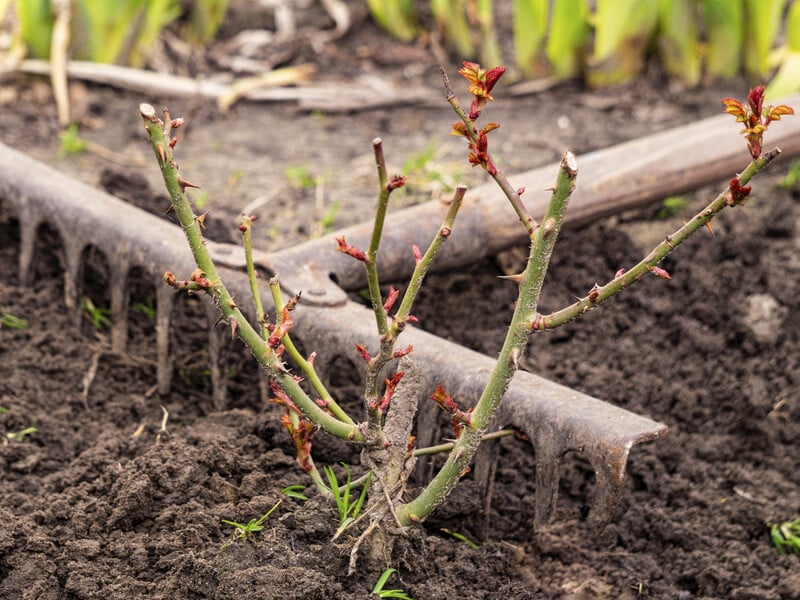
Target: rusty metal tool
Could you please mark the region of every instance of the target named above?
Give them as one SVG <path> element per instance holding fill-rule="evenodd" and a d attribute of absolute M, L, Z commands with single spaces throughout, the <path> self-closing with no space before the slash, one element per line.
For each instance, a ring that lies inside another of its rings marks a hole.
<path fill-rule="evenodd" d="M 171 384 L 172 366 L 168 333 L 176 293 L 160 283 L 164 270 L 189 273 L 195 266 L 179 228 L 68 177 L 0 143 L 0 202 L 8 202 L 16 209 L 20 225 L 20 276 L 23 283 L 31 282 L 36 230 L 45 222 L 58 230 L 65 248 L 65 305 L 77 315 L 79 308 L 82 251 L 90 244 L 104 253 L 110 266 L 111 330 L 112 346 L 121 351 L 125 349 L 128 300 L 127 280 L 130 269 L 138 266 L 151 276 L 156 291 L 157 315 L 158 390 L 165 393 Z M 516 427 L 529 436 L 536 459 L 535 523 L 540 526 L 549 520 L 556 504 L 559 460 L 570 449 L 583 453 L 596 472 L 596 492 L 589 520 L 601 527 L 610 521 L 624 485 L 627 458 L 633 445 L 665 437 L 666 426 L 528 373 L 518 372 L 511 384 L 495 425 Z M 745 162 L 740 142 L 729 122 L 719 117 L 580 157 L 581 181 L 572 201 L 567 223 L 575 225 L 731 175 L 731 165 Z M 330 236 L 275 253 L 258 253 L 258 263 L 281 276 L 281 283 L 292 293 L 303 290 L 303 307 L 296 312 L 293 333 L 306 345 L 318 350 L 318 365 L 332 362 L 340 351 L 359 364 L 353 348 L 355 343 L 367 343 L 375 337 L 371 311 L 348 300 L 345 290 L 361 289 L 365 282 L 360 266 L 336 253 Z M 468 195 L 453 234 L 438 261 L 440 269 L 464 265 L 523 241 L 524 233 L 511 212 L 502 209 L 503 201 L 491 186 L 480 186 Z M 479 397 L 494 363 L 491 359 L 411 327 L 403 336 L 415 346 L 414 359 L 427 366 L 428 390 L 440 383 L 467 405 Z M 382 278 L 386 281 L 403 279 L 413 267 L 410 244 L 426 245 L 440 223 L 440 207 L 433 202 L 390 215 L 382 244 Z M 220 274 L 235 296 L 248 297 L 248 283 L 240 269 L 244 255 L 237 246 L 209 243 L 214 257 L 223 267 Z M 789 155 L 800 153 L 800 123 L 788 122 L 771 137 Z M 514 184 L 532 190 L 548 188 L 556 168 L 552 165 L 512 178 Z M 368 237 L 371 226 L 363 225 L 344 230 L 350 242 L 358 246 Z M 219 334 L 211 333 L 211 363 L 218 363 Z M 213 367 L 216 401 L 220 401 L 222 371 Z M 544 200 L 527 199 L 533 215 L 543 212 Z M 421 444 L 430 443 L 433 428 L 422 426 Z M 487 478 L 492 469 L 478 464 L 479 478 Z"/>

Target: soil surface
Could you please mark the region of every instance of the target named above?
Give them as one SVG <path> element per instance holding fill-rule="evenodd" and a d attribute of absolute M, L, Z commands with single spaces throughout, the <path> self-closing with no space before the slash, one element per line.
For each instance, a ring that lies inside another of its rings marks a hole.
<path fill-rule="evenodd" d="M 756 181 L 752 200 L 715 221 L 714 236 L 700 234 L 676 251 L 664 265 L 673 280 L 646 278 L 609 305 L 551 333 L 535 337 L 523 362 L 526 369 L 669 425 L 668 439 L 632 450 L 627 486 L 614 522 L 599 536 L 583 520 L 595 480 L 587 463 L 577 454 L 564 457 L 556 519 L 540 531 L 531 530 L 535 467 L 525 441 L 503 441 L 488 537 L 477 550 L 443 532 L 444 527 L 478 540 L 480 500 L 468 480 L 413 538 L 399 543 L 388 588 L 402 588 L 416 600 L 455 598 L 720 598 L 763 600 L 798 598 L 800 557 L 777 554 L 765 524 L 800 517 L 800 234 L 796 191 L 777 186 L 788 160 Z M 9 204 L 0 199 L 0 300 L 3 312 L 27 319 L 27 329 L 0 327 L 0 598 L 52 599 L 207 598 L 300 599 L 367 598 L 378 573 L 346 577 L 349 541 L 330 543 L 338 521 L 334 508 L 318 500 L 298 466 L 274 405 L 266 403 L 253 362 L 237 345 L 230 347 L 229 409 L 211 413 L 204 312 L 195 300 L 178 303 L 185 344 L 177 353 L 173 391 L 162 398 L 155 393 L 154 322 L 146 312 L 154 291 L 144 284 L 133 289 L 128 353 L 111 352 L 107 331 L 63 310 L 61 243 L 52 232 L 42 231 L 33 287 L 21 287 L 18 269 L 18 221 Z M 184 176 L 203 184 L 211 237 L 234 240 L 233 218 L 246 206 L 265 217 L 258 244 L 268 250 L 364 219 L 375 198 L 370 140 L 380 134 L 395 170 L 416 168 L 403 202 L 426 200 L 441 191 L 441 180 L 481 181 L 480 173 L 465 168 L 463 147 L 449 138 L 450 109 L 423 103 L 342 115 L 303 112 L 291 104 L 240 103 L 224 115 L 209 101 L 154 98 L 98 86 L 77 86 L 83 137 L 111 151 L 113 161 L 92 151 L 61 157 L 54 106 L 44 81 L 20 80 L 8 86 L 0 121 L 3 142 L 157 213 L 167 207 L 135 108 L 142 99 L 166 104 L 189 119 L 179 146 Z M 673 90 L 655 72 L 623 89 L 590 93 L 571 83 L 534 95 L 496 101 L 486 112 L 503 126 L 492 143 L 510 173 L 554 161 L 566 145 L 579 154 L 719 112 L 721 96 L 743 96 L 747 85 L 738 81 L 694 91 Z M 661 215 L 661 207 L 626 213 L 562 235 L 546 282 L 541 310 L 557 309 L 634 262 L 713 197 L 722 183 L 690 193 L 675 214 Z M 432 276 L 415 312 L 426 329 L 493 356 L 498 351 L 514 303 L 514 284 L 496 279 L 521 256 L 515 249 L 459 272 Z M 309 49 L 298 41 L 288 62 L 316 59 L 323 77 L 367 75 L 439 89 L 436 63 L 427 47 L 390 44 L 366 21 L 342 39 Z M 108 306 L 108 267 L 101 256 L 88 256 L 83 291 L 99 307 Z M 314 454 L 319 463 L 358 463 L 358 454 L 318 436 Z M 223 519 L 246 522 L 281 502 L 259 532 L 237 541 Z M 352 374 L 341 373 L 332 384 L 340 396 L 358 402 Z M 280 489 L 296 484 L 306 485 L 307 502 L 281 496 Z"/>

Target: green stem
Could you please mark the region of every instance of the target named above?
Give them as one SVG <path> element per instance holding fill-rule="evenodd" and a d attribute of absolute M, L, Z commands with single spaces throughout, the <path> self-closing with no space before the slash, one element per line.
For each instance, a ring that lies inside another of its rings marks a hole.
<path fill-rule="evenodd" d="M 509 201 L 528 234 L 532 238 L 538 226 L 537 222 L 529 213 L 522 200 L 520 193 L 513 187 L 503 171 L 496 167 L 491 156 L 489 160 L 492 168 L 483 167 L 501 189 Z M 475 123 L 460 103 L 452 88 L 446 71 L 442 68 L 441 73 L 446 91 L 446 98 L 456 113 L 465 125 L 470 141 L 477 144 L 479 135 L 475 127 Z"/>
<path fill-rule="evenodd" d="M 370 299 L 376 319 L 379 335 L 385 336 L 388 331 L 386 312 L 383 307 L 376 260 L 389 200 L 390 192 L 386 167 L 382 146 L 382 141 L 379 137 L 372 140 L 379 182 L 379 195 L 371 238 L 365 263 L 367 275 Z"/>
<path fill-rule="evenodd" d="M 253 300 L 256 313 L 256 318 L 261 328 L 261 334 L 264 339 L 268 338 L 269 334 L 266 328 L 266 316 L 264 311 L 259 289 L 252 251 L 252 225 L 254 217 L 243 215 L 240 229 L 242 233 L 246 262 L 246 267 L 251 294 Z"/>
<path fill-rule="evenodd" d="M 712 202 L 674 233 L 668 236 L 635 266 L 601 287 L 595 286 L 587 295 L 571 305 L 555 312 L 546 315 L 536 314 L 526 325 L 535 332 L 550 330 L 573 320 L 598 306 L 648 273 L 678 246 L 699 229 L 707 224 L 721 211 L 728 206 L 736 205 L 732 199 L 730 189 L 719 194 Z M 744 185 L 779 155 L 780 149 L 774 149 L 749 163 L 738 179 L 740 185 Z"/>
<path fill-rule="evenodd" d="M 287 354 L 292 361 L 304 374 L 325 405 L 337 419 L 351 426 L 355 426 L 354 422 L 336 402 L 319 377 L 312 363 L 303 356 L 296 347 L 287 331 L 281 340 Z M 277 276 L 270 279 L 269 284 L 274 306 L 276 307 L 277 314 L 281 314 L 285 305 Z"/>
<path fill-rule="evenodd" d="M 455 219 L 462 203 L 466 190 L 465 186 L 458 186 L 451 201 L 446 215 L 436 235 L 426 251 L 415 267 L 400 305 L 395 315 L 390 334 L 392 338 L 396 338 L 404 327 L 409 317 L 411 309 L 425 277 L 433 261 L 444 243 L 449 237 L 452 231 Z"/>
<path fill-rule="evenodd" d="M 448 442 L 433 446 L 417 449 L 412 452 L 415 457 L 426 456 L 437 454 L 450 451 L 455 447 L 455 442 Z M 517 431 L 510 429 L 504 429 L 486 434 L 481 438 L 481 442 L 493 440 L 515 435 Z"/>
<path fill-rule="evenodd" d="M 236 333 L 251 351 L 260 364 L 264 366 L 272 377 L 310 420 L 333 435 L 342 439 L 359 442 L 363 441 L 363 436 L 356 426 L 345 423 L 326 413 L 312 401 L 286 369 L 280 359 L 237 307 L 232 297 L 222 282 L 202 238 L 202 232 L 184 191 L 190 184 L 179 176 L 170 141 L 171 123 L 165 110 L 166 124 L 160 120 L 154 108 L 148 104 L 140 104 L 139 109 L 148 133 L 148 137 L 160 166 L 163 179 L 173 207 L 188 241 L 195 261 L 209 283 L 205 289 L 212 297 L 226 319 L 235 322 Z"/>
<path fill-rule="evenodd" d="M 561 227 L 577 173 L 577 168 L 574 155 L 567 150 L 562 158 L 555 188 L 542 224 L 533 234 L 528 263 L 521 282 L 516 308 L 501 351 L 489 381 L 474 409 L 470 426 L 465 428 L 439 472 L 420 494 L 410 502 L 397 507 L 396 512 L 401 524 L 407 525 L 425 518 L 440 504 L 444 501 L 466 471 L 500 404 L 511 379 L 516 371 L 530 333 L 525 323 L 535 312 L 541 288 L 555 242 Z"/>

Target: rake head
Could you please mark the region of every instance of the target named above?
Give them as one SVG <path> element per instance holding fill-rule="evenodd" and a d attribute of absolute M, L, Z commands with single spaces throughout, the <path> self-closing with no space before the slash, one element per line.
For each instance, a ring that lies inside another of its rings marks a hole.
<path fill-rule="evenodd" d="M 65 304 L 77 317 L 80 310 L 81 256 L 90 244 L 104 254 L 110 268 L 109 287 L 112 314 L 111 341 L 115 350 L 124 351 L 127 339 L 128 277 L 132 268 L 138 268 L 150 275 L 156 291 L 156 342 L 159 392 L 169 391 L 173 369 L 168 334 L 177 293 L 160 281 L 165 270 L 189 273 L 195 267 L 181 230 L 172 224 L 74 180 L 7 147 L 0 144 L 0 196 L 15 208 L 20 222 L 20 276 L 23 283 L 31 283 L 35 236 L 40 225 L 46 223 L 58 230 L 65 248 Z M 588 520 L 601 528 L 610 521 L 623 488 L 628 451 L 636 444 L 665 437 L 665 426 L 534 375 L 518 371 L 509 388 L 495 422 L 497 428 L 511 426 L 523 432 L 530 441 L 536 460 L 535 525 L 543 525 L 550 519 L 556 505 L 560 460 L 567 451 L 581 452 L 596 471 L 596 493 Z M 315 365 L 322 370 L 342 353 L 359 363 L 354 344 L 376 338 L 371 311 L 348 300 L 345 290 L 333 283 L 331 276 L 351 290 L 362 286 L 349 261 L 342 261 L 331 245 L 320 252 L 320 240 L 275 253 L 257 255 L 261 267 L 278 274 L 290 293 L 303 289 L 303 306 L 295 314 L 294 336 L 319 352 Z M 466 404 L 476 402 L 488 380 L 494 360 L 412 327 L 404 333 L 405 343 L 413 344 L 415 361 L 426 366 L 421 394 L 429 395 L 436 385 L 442 385 Z M 448 260 L 476 260 L 484 249 L 480 241 L 492 237 L 502 225 L 490 224 L 479 207 L 460 218 L 461 238 L 473 251 L 450 252 Z M 208 242 L 231 294 L 242 299 L 250 294 L 246 274 L 238 268 L 244 257 L 239 247 Z M 210 354 L 215 408 L 224 408 L 225 381 L 220 356 L 223 343 L 220 332 L 210 327 Z M 418 418 L 417 437 L 421 446 L 435 443 L 437 412 L 423 408 Z M 483 452 L 474 473 L 490 498 L 493 467 L 490 452 Z M 387 226 L 388 246 L 408 248 L 418 233 L 407 226 L 396 229 Z M 387 272 L 400 278 L 407 271 L 402 260 L 389 250 Z M 425 211 L 438 210 L 435 205 L 420 208 L 421 218 L 405 215 L 402 223 L 439 222 L 425 217 Z M 356 240 L 367 232 L 367 227 L 348 229 L 348 238 Z M 210 326 L 218 318 L 212 306 L 207 303 Z"/>

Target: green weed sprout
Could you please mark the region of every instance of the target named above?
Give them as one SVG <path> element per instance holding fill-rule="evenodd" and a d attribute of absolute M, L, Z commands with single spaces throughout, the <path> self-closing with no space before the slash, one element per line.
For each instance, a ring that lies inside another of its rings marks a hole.
<path fill-rule="evenodd" d="M 24 330 L 28 328 L 28 322 L 25 318 L 18 317 L 7 312 L 5 310 L 1 305 L 0 307 L 0 329 L 4 328 L 19 330 Z"/>
<path fill-rule="evenodd" d="M 156 307 L 155 307 L 153 298 L 152 296 L 147 298 L 146 302 L 137 302 L 132 304 L 132 309 L 137 312 L 145 316 L 149 320 L 154 321 L 156 318 Z"/>
<path fill-rule="evenodd" d="M 30 426 L 19 431 L 13 432 L 7 432 L 6 435 L 7 441 L 10 440 L 18 442 L 23 442 L 27 436 L 38 432 L 38 428 L 34 426 Z"/>
<path fill-rule="evenodd" d="M 468 546 L 473 549 L 478 549 L 480 546 L 464 534 L 446 528 L 442 528 L 441 531 L 460 541 Z"/>
<path fill-rule="evenodd" d="M 793 554 L 800 555 L 800 518 L 793 521 L 776 524 L 768 524 L 770 531 L 770 537 L 779 554 Z"/>
<path fill-rule="evenodd" d="M 280 493 L 296 500 L 305 501 L 309 498 L 301 492 L 305 489 L 305 486 L 300 484 L 296 484 L 285 487 L 280 492 Z"/>
<path fill-rule="evenodd" d="M 336 475 L 332 467 L 328 466 L 324 466 L 324 472 L 337 507 L 340 525 L 335 534 L 334 539 L 340 536 L 342 532 L 356 520 L 361 512 L 362 507 L 366 499 L 368 490 L 372 479 L 372 472 L 368 473 L 363 483 L 361 491 L 359 495 L 355 500 L 351 501 L 351 493 L 353 486 L 350 469 L 348 465 L 342 463 L 346 473 L 346 479 L 344 484 L 340 486 Z"/>
<path fill-rule="evenodd" d="M 78 124 L 73 122 L 59 133 L 59 156 L 63 157 L 75 155 L 79 154 L 86 150 L 87 142 L 78 136 Z"/>
<path fill-rule="evenodd" d="M 385 598 L 390 598 L 404 600 L 413 600 L 403 589 L 394 589 L 388 590 L 384 589 L 389 579 L 397 570 L 393 568 L 387 568 L 380 576 L 372 590 L 372 595 L 382 599 Z"/>
<path fill-rule="evenodd" d="M 89 297 L 83 297 L 81 301 L 81 309 L 82 313 L 97 330 L 106 329 L 111 325 L 110 317 L 111 315 L 111 309 L 105 308 L 97 307 Z"/>
<path fill-rule="evenodd" d="M 237 540 L 245 540 L 251 535 L 264 529 L 263 524 L 278 507 L 283 500 L 278 500 L 266 513 L 259 518 L 250 520 L 245 524 L 230 520 L 223 519 L 222 522 L 233 527 L 234 529 L 231 543 Z"/>
<path fill-rule="evenodd" d="M 661 206 L 656 213 L 656 219 L 666 219 L 670 217 L 679 215 L 688 205 L 688 199 L 684 196 L 671 196 L 663 199 Z"/>
<path fill-rule="evenodd" d="M 515 188 L 499 167 L 489 147 L 489 136 L 500 127 L 497 123 L 477 124 L 506 68 L 485 69 L 476 63 L 464 62 L 460 73 L 467 81 L 471 104 L 462 106 L 444 70 L 442 74 L 447 100 L 458 117 L 452 132 L 466 141 L 468 162 L 483 169 L 502 191 L 528 237 L 529 254 L 524 272 L 516 276 L 518 295 L 505 340 L 481 396 L 473 406 L 462 408 L 440 384 L 429 398 L 448 414 L 455 435 L 452 442 L 428 448 L 414 448 L 412 432 L 419 391 L 413 374 L 407 377 L 405 369 L 420 369 L 413 362 L 413 348 L 398 343 L 406 326 L 414 320 L 412 310 L 428 269 L 452 232 L 466 189 L 457 187 L 437 232 L 426 249 L 411 248 L 416 264 L 404 294 L 381 288 L 378 265 L 379 249 L 391 194 L 406 185 L 404 176 L 389 176 L 380 138 L 372 141 L 378 180 L 377 206 L 368 248 L 354 247 L 342 236 L 335 239 L 338 251 L 363 264 L 378 343 L 371 349 L 359 344 L 355 347 L 367 366 L 361 416 L 356 420 L 338 403 L 315 370 L 313 354 L 306 356 L 292 342 L 293 310 L 304 310 L 298 297 L 285 299 L 277 276 L 268 281 L 275 316 L 266 313 L 255 269 L 251 240 L 253 217 L 243 216 L 240 227 L 256 322 L 247 318 L 223 282 L 206 246 L 199 221 L 186 192 L 198 186 L 179 174 L 172 131 L 184 123 L 163 110 L 163 121 L 151 104 L 140 104 L 139 110 L 174 210 L 197 265 L 186 280 L 166 271 L 163 281 L 173 289 L 209 295 L 233 334 L 245 344 L 268 374 L 274 401 L 285 409 L 281 420 L 294 445 L 297 462 L 323 496 L 337 505 L 340 524 L 335 537 L 360 520 L 368 522 L 351 548 L 349 573 L 354 573 L 360 545 L 367 539 L 372 568 L 391 555 L 395 533 L 420 523 L 443 504 L 469 468 L 480 444 L 491 435 L 489 429 L 532 336 L 575 320 L 644 277 L 672 278 L 659 264 L 684 241 L 704 227 L 722 210 L 742 205 L 750 195 L 749 182 L 781 153 L 778 149 L 762 152 L 763 135 L 772 122 L 794 112 L 789 106 L 764 106 L 763 85 L 752 89 L 744 102 L 730 98 L 723 99 L 724 110 L 741 122 L 752 159 L 708 205 L 660 242 L 640 261 L 559 310 L 545 314 L 538 311 L 539 295 L 577 177 L 577 162 L 572 152 L 564 151 L 542 221 L 535 220 L 526 208 L 523 188 Z M 317 468 L 312 453 L 312 437 L 322 431 L 361 449 L 361 465 L 369 475 L 352 482 L 350 468 L 345 465 L 346 481 L 340 486 L 332 467 Z M 420 490 L 410 496 L 405 484 L 414 467 L 414 457 L 446 451 L 446 458 L 433 478 Z M 351 491 L 361 483 L 363 488 L 356 499 Z M 244 533 L 253 529 L 235 523 Z"/>

